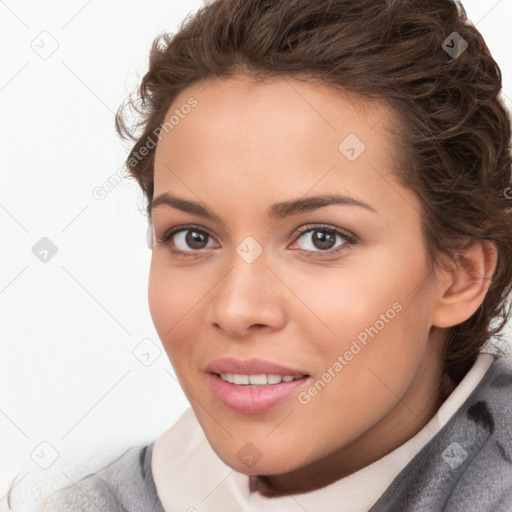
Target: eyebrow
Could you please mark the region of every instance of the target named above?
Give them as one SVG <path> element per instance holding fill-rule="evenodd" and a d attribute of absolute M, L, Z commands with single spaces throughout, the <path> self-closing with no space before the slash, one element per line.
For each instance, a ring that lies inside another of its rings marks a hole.
<path fill-rule="evenodd" d="M 357 206 L 368 210 L 374 213 L 378 213 L 373 207 L 366 203 L 346 195 L 332 194 L 328 195 L 321 195 L 275 203 L 270 206 L 267 211 L 267 215 L 271 218 L 283 218 L 294 215 L 315 210 L 327 206 L 336 204 L 340 205 Z M 212 211 L 201 203 L 180 198 L 174 197 L 167 193 L 163 193 L 152 200 L 151 205 L 151 211 L 163 205 L 167 205 L 185 212 L 221 222 L 221 219 Z"/>

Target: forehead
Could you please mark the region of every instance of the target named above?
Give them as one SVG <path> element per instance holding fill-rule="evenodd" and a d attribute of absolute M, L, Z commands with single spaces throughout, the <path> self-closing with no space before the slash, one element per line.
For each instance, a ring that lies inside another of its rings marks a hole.
<path fill-rule="evenodd" d="M 287 77 L 280 77 L 256 82 L 242 75 L 227 79 L 211 79 L 195 83 L 177 96 L 167 112 L 166 119 L 173 115 L 176 121 L 171 129 L 163 132 L 155 151 L 155 196 L 170 189 L 192 199 L 195 194 L 208 203 L 206 195 L 229 199 L 253 190 L 255 197 L 267 197 L 269 201 L 281 198 L 284 190 L 290 197 L 306 194 L 309 189 L 322 193 L 342 188 L 362 198 L 365 190 L 378 201 L 385 202 L 397 195 L 396 190 L 384 190 L 391 180 L 397 145 L 387 129 L 395 120 L 393 111 L 385 102 L 335 90 L 324 84 L 308 83 Z M 182 108 L 192 100 L 196 101 L 194 108 Z"/>
<path fill-rule="evenodd" d="M 231 77 L 202 80 L 183 90 L 175 99 L 169 109 L 166 118 L 186 104 L 193 97 L 198 103 L 191 113 L 190 118 L 184 125 L 192 129 L 197 129 L 194 118 L 200 117 L 200 123 L 204 125 L 209 122 L 225 129 L 228 125 L 237 126 L 243 123 L 247 125 L 247 129 L 263 125 L 268 133 L 274 126 L 267 123 L 272 120 L 281 123 L 277 126 L 293 134 L 314 130 L 320 133 L 325 130 L 340 131 L 350 127 L 361 135 L 372 130 L 379 124 L 382 131 L 388 127 L 384 120 L 394 120 L 394 113 L 385 101 L 366 97 L 347 91 L 336 90 L 318 79 L 303 79 L 281 76 L 258 81 L 244 75 L 236 75 Z"/>
<path fill-rule="evenodd" d="M 223 153 L 226 157 L 240 150 L 249 156 L 251 150 L 262 150 L 284 153 L 287 146 L 295 151 L 301 146 L 306 150 L 322 141 L 322 149 L 332 150 L 337 157 L 339 145 L 349 135 L 353 135 L 349 141 L 360 140 L 359 149 L 379 150 L 390 158 L 396 141 L 391 139 L 387 129 L 389 123 L 395 121 L 395 116 L 390 107 L 383 101 L 368 98 L 344 91 L 335 91 L 324 83 L 310 83 L 289 77 L 277 77 L 257 82 L 244 75 L 236 75 L 231 78 L 202 80 L 185 89 L 175 98 L 165 117 L 165 121 L 172 120 L 162 132 L 156 153 L 156 160 L 178 157 L 186 147 L 182 144 L 192 139 L 201 145 L 197 149 L 204 153 L 208 151 L 210 158 L 216 153 Z M 193 109 L 188 105 L 195 102 Z M 229 153 L 225 153 L 226 145 Z"/>

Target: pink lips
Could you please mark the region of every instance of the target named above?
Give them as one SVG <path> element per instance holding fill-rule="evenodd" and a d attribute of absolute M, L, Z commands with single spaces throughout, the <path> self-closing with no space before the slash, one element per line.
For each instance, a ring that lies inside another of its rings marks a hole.
<path fill-rule="evenodd" d="M 296 395 L 299 391 L 309 381 L 309 375 L 304 371 L 290 368 L 274 363 L 260 359 L 239 360 L 231 357 L 226 357 L 214 361 L 207 365 L 205 370 L 209 373 L 208 377 L 210 388 L 215 397 L 227 408 L 238 413 L 249 414 L 261 413 Z M 290 382 L 283 382 L 258 386 L 246 385 L 236 385 L 225 381 L 220 378 L 220 373 L 232 373 L 244 375 L 273 374 L 294 376 L 296 379 Z"/>
<path fill-rule="evenodd" d="M 297 377 L 308 375 L 306 371 L 286 367 L 279 364 L 268 361 L 262 359 L 254 358 L 242 360 L 231 357 L 225 357 L 213 361 L 206 366 L 205 371 L 212 373 L 232 373 L 246 375 L 268 374 L 289 375 Z"/>

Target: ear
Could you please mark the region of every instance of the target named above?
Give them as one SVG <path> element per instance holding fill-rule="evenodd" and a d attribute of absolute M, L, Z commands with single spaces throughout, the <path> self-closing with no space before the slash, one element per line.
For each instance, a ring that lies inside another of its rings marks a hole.
<path fill-rule="evenodd" d="M 497 264 L 497 250 L 494 244 L 486 240 L 471 240 L 457 256 L 456 260 L 451 269 L 441 271 L 438 284 L 439 288 L 439 298 L 433 313 L 432 324 L 437 327 L 450 327 L 461 323 L 468 319 L 476 311 L 483 301 L 490 285 Z"/>

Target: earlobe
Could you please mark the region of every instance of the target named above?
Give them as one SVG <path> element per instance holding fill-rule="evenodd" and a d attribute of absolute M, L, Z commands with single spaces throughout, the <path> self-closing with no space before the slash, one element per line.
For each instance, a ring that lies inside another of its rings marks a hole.
<path fill-rule="evenodd" d="M 497 250 L 494 244 L 486 240 L 471 240 L 457 256 L 451 271 L 444 271 L 443 277 L 439 281 L 439 299 L 432 318 L 432 325 L 438 327 L 450 327 L 461 323 L 470 318 L 482 303 L 489 287 L 496 267 L 497 259 Z"/>

